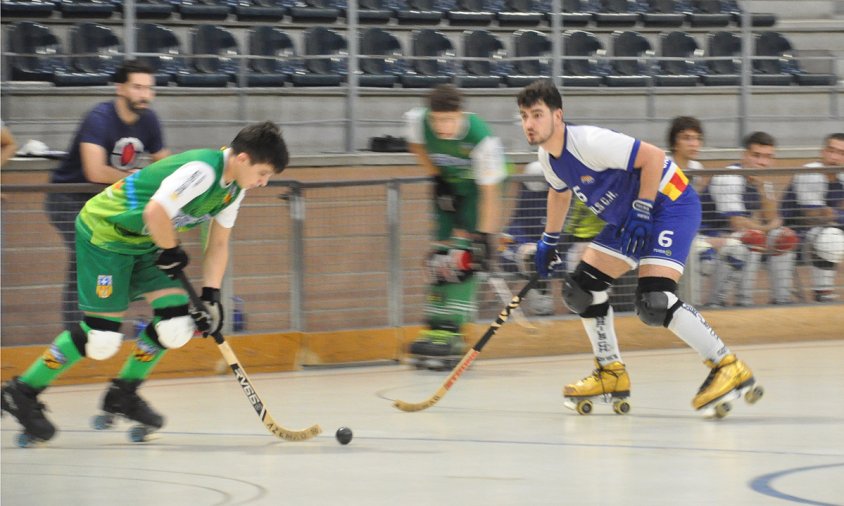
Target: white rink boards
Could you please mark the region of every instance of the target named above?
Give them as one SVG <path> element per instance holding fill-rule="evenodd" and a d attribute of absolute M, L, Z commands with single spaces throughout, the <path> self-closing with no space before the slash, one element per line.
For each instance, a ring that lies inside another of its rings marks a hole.
<path fill-rule="evenodd" d="M 706 420 L 691 410 L 690 401 L 708 371 L 691 349 L 624 353 L 632 381 L 631 414 L 619 417 L 606 405 L 596 405 L 593 415 L 581 416 L 563 407 L 560 387 L 585 375 L 592 369 L 591 357 L 584 355 L 477 361 L 438 404 L 423 412 L 405 413 L 392 408 L 390 400 L 422 401 L 435 392 L 447 375 L 395 365 L 254 375 L 251 380 L 278 423 L 297 429 L 319 422 L 326 432 L 309 442 L 285 442 L 267 434 L 232 376 L 148 382 L 140 392 L 168 421 L 157 439 L 140 445 L 128 442 L 125 424 L 103 433 L 89 428 L 90 415 L 95 415 L 104 384 L 50 388 L 42 397 L 61 432 L 46 446 L 21 450 L 14 445 L 18 425 L 7 415 L 2 420 L 2 477 L 0 500 L 3 506 L 76 504 L 85 506 L 128 505 L 156 506 L 185 505 L 482 505 L 634 504 L 639 505 L 715 504 L 724 505 L 844 505 L 844 340 L 734 348 L 766 389 L 765 397 L 752 407 L 739 400 L 725 420 Z M 354 429 L 354 440 L 347 446 L 340 446 L 333 432 L 343 424 Z"/>

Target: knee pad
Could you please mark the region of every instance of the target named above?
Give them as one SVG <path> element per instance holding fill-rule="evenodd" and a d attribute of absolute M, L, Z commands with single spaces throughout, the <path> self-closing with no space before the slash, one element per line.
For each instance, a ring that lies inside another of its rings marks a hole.
<path fill-rule="evenodd" d="M 815 227 L 807 235 L 807 242 L 811 245 L 812 258 L 813 264 L 817 263 L 823 263 L 825 267 L 818 265 L 814 266 L 821 268 L 833 269 L 844 260 L 844 231 L 834 227 Z"/>
<path fill-rule="evenodd" d="M 78 328 L 71 331 L 72 336 L 76 345 L 80 352 L 85 356 L 95 360 L 105 360 L 115 355 L 119 350 L 123 340 L 123 334 L 119 332 L 121 323 L 101 318 L 86 316 L 84 319 L 85 324 L 91 329 L 86 332 L 82 326 L 78 326 Z"/>
<path fill-rule="evenodd" d="M 154 312 L 157 320 L 152 326 L 147 328 L 147 332 L 150 338 L 157 342 L 162 348 L 173 349 L 182 347 L 192 338 L 196 327 L 193 319 L 190 317 L 188 305 L 177 306 L 157 309 Z"/>
<path fill-rule="evenodd" d="M 610 277 L 591 265 L 580 262 L 573 273 L 564 277 L 562 291 L 563 299 L 567 307 L 576 313 L 582 315 L 590 306 L 603 304 L 607 302 L 609 297 L 607 292 L 613 281 Z"/>
<path fill-rule="evenodd" d="M 726 241 L 720 252 L 720 257 L 724 262 L 735 270 L 742 270 L 745 266 L 749 259 L 751 251 L 746 245 L 739 240 L 731 237 L 726 240 Z"/>
<path fill-rule="evenodd" d="M 647 325 L 668 327 L 674 313 L 683 303 L 675 294 L 678 284 L 671 279 L 658 277 L 646 277 L 640 279 L 637 287 L 635 305 L 636 312 L 641 321 Z"/>

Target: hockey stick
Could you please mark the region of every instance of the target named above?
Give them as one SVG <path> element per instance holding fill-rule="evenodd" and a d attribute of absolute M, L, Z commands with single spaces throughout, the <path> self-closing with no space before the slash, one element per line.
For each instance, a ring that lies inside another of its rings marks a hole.
<path fill-rule="evenodd" d="M 273 418 L 266 409 L 262 401 L 235 354 L 220 332 L 216 332 L 211 335 L 215 341 L 223 357 L 230 367 L 242 390 L 268 431 L 280 438 L 289 441 L 302 441 L 310 439 L 320 434 L 322 430 L 320 426 L 316 424 L 302 430 L 293 430 L 285 428 L 275 422 Z M 183 272 L 179 272 L 178 279 L 188 293 L 191 303 L 195 308 L 205 310 L 204 304 Z"/>
<path fill-rule="evenodd" d="M 507 304 L 513 297 L 512 293 L 504 280 L 500 277 L 492 275 L 488 277 L 488 281 L 498 296 L 502 303 Z M 539 330 L 526 316 L 521 308 L 519 307 L 513 309 L 512 314 L 516 323 L 534 333 Z"/>
<path fill-rule="evenodd" d="M 520 291 L 502 310 L 496 319 L 488 328 L 484 334 L 470 350 L 460 361 L 437 391 L 427 400 L 417 403 L 410 403 L 400 400 L 394 401 L 393 406 L 403 411 L 410 412 L 420 411 L 431 407 L 444 397 L 447 392 L 476 358 L 486 344 L 498 330 L 507 320 L 513 310 L 517 309 L 525 295 L 538 281 L 538 274 L 534 274 Z"/>

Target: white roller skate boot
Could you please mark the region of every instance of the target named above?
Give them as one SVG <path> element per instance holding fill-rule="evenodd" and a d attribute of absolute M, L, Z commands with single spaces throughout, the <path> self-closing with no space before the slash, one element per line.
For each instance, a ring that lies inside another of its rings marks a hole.
<path fill-rule="evenodd" d="M 692 401 L 694 409 L 702 411 L 706 417 L 724 418 L 732 408 L 731 402 L 743 395 L 747 403 L 752 404 L 758 401 L 764 393 L 763 387 L 756 385 L 756 381 L 750 368 L 733 354 L 727 354 L 717 365 L 708 359 L 705 363 L 712 369 Z"/>
<path fill-rule="evenodd" d="M 593 401 L 597 401 L 612 404 L 615 414 L 627 414 L 630 410 L 630 404 L 628 400 L 630 393 L 630 380 L 624 364 L 618 360 L 602 367 L 595 359 L 596 368 L 590 375 L 573 384 L 565 385 L 563 392 L 565 398 L 564 405 L 582 415 L 590 414 L 593 409 Z"/>

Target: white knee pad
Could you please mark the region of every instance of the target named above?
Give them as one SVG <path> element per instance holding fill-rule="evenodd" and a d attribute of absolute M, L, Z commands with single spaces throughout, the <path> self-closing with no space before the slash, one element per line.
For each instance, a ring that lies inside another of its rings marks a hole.
<path fill-rule="evenodd" d="M 166 348 L 171 349 L 179 348 L 185 345 L 193 336 L 195 329 L 195 324 L 193 319 L 187 315 L 165 319 L 155 323 L 155 330 L 158 336 L 159 343 Z"/>
<path fill-rule="evenodd" d="M 113 356 L 119 351 L 124 335 L 118 332 L 106 331 L 91 329 L 86 335 L 85 352 L 86 356 L 95 360 L 104 360 Z"/>

